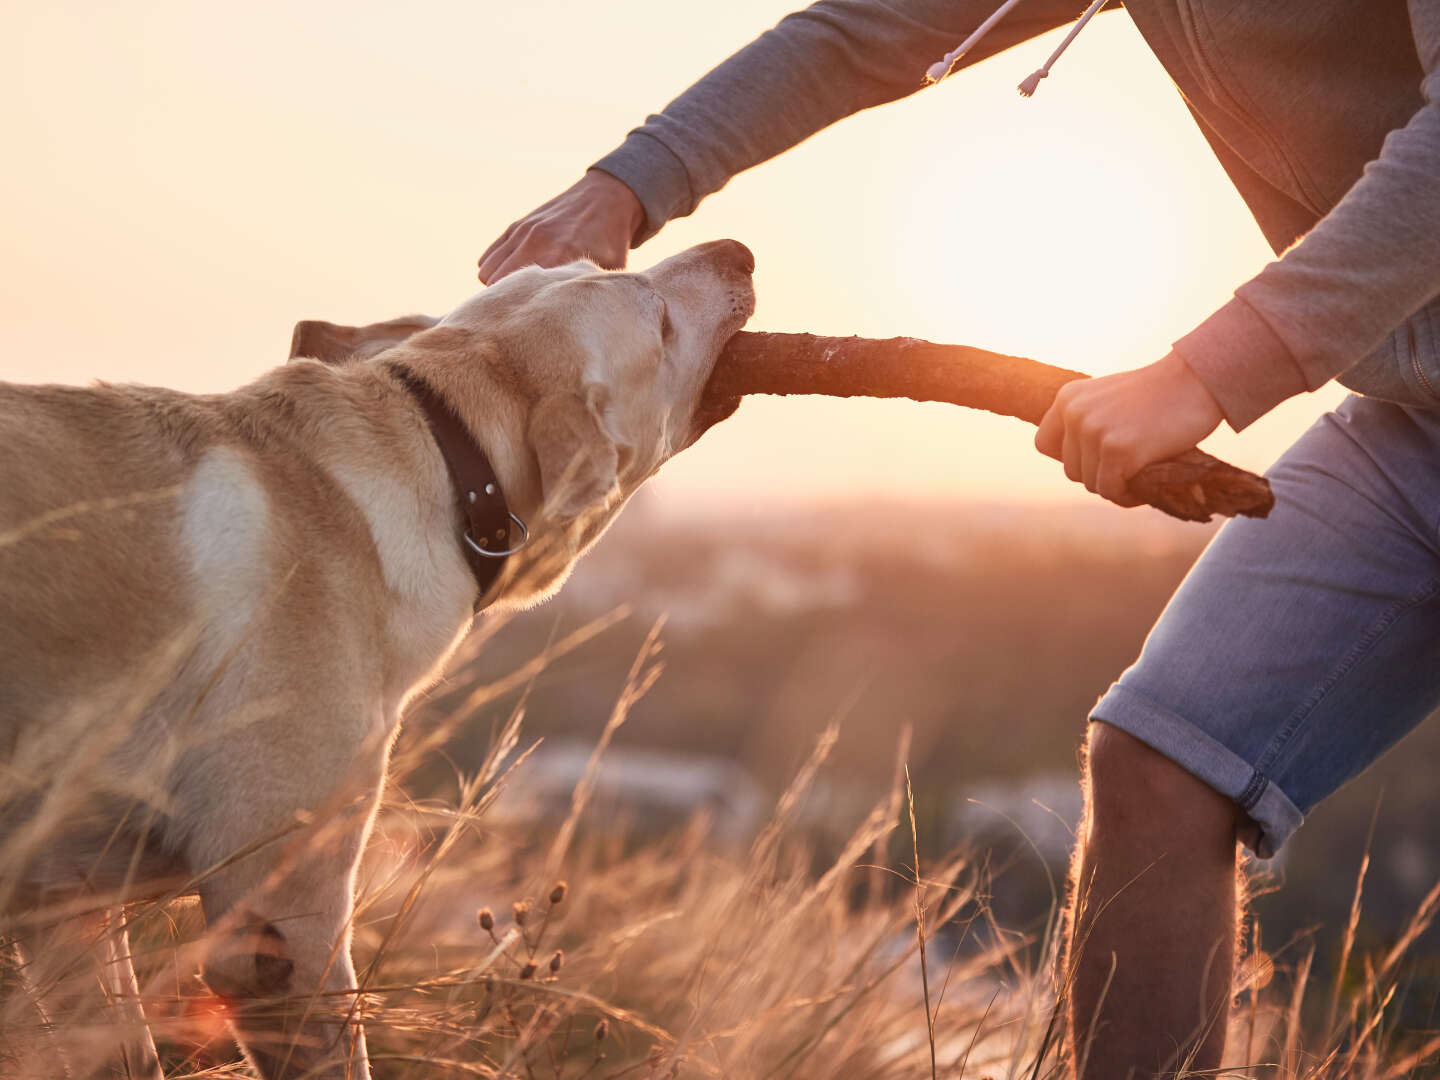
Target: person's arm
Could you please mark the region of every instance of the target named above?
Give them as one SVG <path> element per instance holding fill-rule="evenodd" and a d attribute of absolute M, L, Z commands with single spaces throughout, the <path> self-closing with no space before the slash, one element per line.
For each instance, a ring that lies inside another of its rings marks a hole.
<path fill-rule="evenodd" d="M 1440 0 L 1409 0 L 1411 24 L 1424 74 L 1421 90 L 1424 103 L 1405 126 L 1387 135 L 1380 153 L 1334 208 L 1296 245 L 1237 290 L 1233 299 L 1174 346 L 1220 403 L 1230 424 L 1238 431 L 1288 397 L 1319 387 L 1376 349 L 1391 331 L 1440 293 Z"/>
<path fill-rule="evenodd" d="M 515 223 L 481 256 L 481 278 L 490 282 L 529 262 L 552 265 L 583 255 L 598 256 L 602 265 L 623 265 L 626 250 L 645 241 L 671 219 L 691 214 L 704 198 L 724 186 L 731 177 L 786 150 L 846 115 L 908 95 L 922 87 L 927 68 L 959 43 L 994 10 L 997 0 L 823 0 L 791 15 L 719 65 L 627 137 L 621 145 L 593 165 L 582 181 Z M 959 65 L 968 65 L 1073 19 L 1079 14 L 1075 0 L 1031 0 L 995 27 Z"/>
<path fill-rule="evenodd" d="M 1406 125 L 1387 136 L 1380 153 L 1333 209 L 1297 244 L 1237 290 L 1233 299 L 1174 345 L 1173 353 L 1147 368 L 1065 386 L 1037 433 L 1037 448 L 1065 462 L 1067 475 L 1123 506 L 1125 481 L 1143 466 L 1196 444 L 1224 420 L 1239 431 L 1288 397 L 1319 387 L 1376 349 L 1390 332 L 1440 293 L 1440 0 L 1409 0 L 1410 18 L 1423 71 L 1423 104 Z"/>

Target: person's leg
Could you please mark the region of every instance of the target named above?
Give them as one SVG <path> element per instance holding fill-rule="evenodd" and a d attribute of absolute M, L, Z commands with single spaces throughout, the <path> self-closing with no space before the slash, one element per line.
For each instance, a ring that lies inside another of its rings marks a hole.
<path fill-rule="evenodd" d="M 1072 981 L 1068 1011 L 1077 1073 L 1081 1080 L 1122 1080 L 1218 1067 L 1223 1050 L 1236 938 L 1236 808 L 1233 802 L 1124 731 L 1098 722 L 1090 731 L 1086 809 L 1071 886 L 1069 976 Z"/>
<path fill-rule="evenodd" d="M 1172 1076 L 1177 1068 L 1215 1068 L 1223 1051 L 1235 932 L 1235 839 L 1268 858 L 1300 823 L 1307 810 L 1371 762 L 1440 704 L 1440 487 L 1432 482 L 1440 463 L 1440 414 L 1352 398 L 1313 427 L 1270 473 L 1278 503 L 1267 521 L 1231 521 L 1193 568 L 1147 640 L 1140 658 L 1098 703 L 1093 713 L 1088 808 L 1072 881 L 1070 1051 L 1087 1078 Z"/>

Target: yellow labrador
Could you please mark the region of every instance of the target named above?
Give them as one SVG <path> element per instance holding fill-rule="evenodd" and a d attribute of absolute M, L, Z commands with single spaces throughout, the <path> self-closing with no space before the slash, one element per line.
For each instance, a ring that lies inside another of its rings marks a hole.
<path fill-rule="evenodd" d="M 679 254 L 642 273 L 607 273 L 586 262 L 516 273 L 439 320 L 403 319 L 363 331 L 302 323 L 317 353 L 357 355 L 342 365 L 300 359 L 228 394 L 199 396 L 139 386 L 0 386 L 0 918 L 0 938 L 32 939 L 44 929 L 31 913 L 83 892 L 80 910 L 193 886 L 220 941 L 202 959 L 207 984 L 234 1002 L 283 997 L 302 1006 L 235 1011 L 238 1038 L 264 1077 L 368 1075 L 363 1038 L 351 1016 L 356 981 L 348 949 L 354 872 L 381 791 L 389 748 L 407 699 L 440 669 L 479 606 L 529 606 L 552 592 L 638 486 L 717 417 L 697 415 L 697 402 L 720 348 L 753 312 L 752 255 L 736 241 L 714 241 Z M 129 1049 L 131 1070 L 158 1073 L 140 1027 Z M 135 983 L 122 947 L 109 980 L 121 998 Z"/>

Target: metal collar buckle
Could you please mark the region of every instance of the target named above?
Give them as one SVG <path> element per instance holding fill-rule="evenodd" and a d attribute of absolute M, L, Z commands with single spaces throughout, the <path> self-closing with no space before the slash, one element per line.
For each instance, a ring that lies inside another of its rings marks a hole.
<path fill-rule="evenodd" d="M 489 542 L 488 538 L 479 542 L 473 538 L 468 528 L 463 534 L 463 540 L 474 553 L 484 558 L 497 559 L 502 559 L 519 552 L 528 545 L 528 530 L 523 521 L 512 512 L 508 512 L 508 517 L 519 529 L 521 534 L 519 543 L 506 549 L 500 550 L 491 550 L 486 546 Z"/>

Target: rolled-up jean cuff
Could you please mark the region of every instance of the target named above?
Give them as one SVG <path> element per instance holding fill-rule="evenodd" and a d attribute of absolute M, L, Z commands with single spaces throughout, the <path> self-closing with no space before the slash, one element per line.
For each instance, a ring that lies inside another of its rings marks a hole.
<path fill-rule="evenodd" d="M 1089 716 L 1118 728 L 1151 747 L 1240 806 L 1248 815 L 1254 827 L 1240 827 L 1239 838 L 1261 859 L 1271 858 L 1303 821 L 1303 814 L 1282 790 L 1243 759 L 1189 721 L 1118 682 L 1101 698 Z"/>

